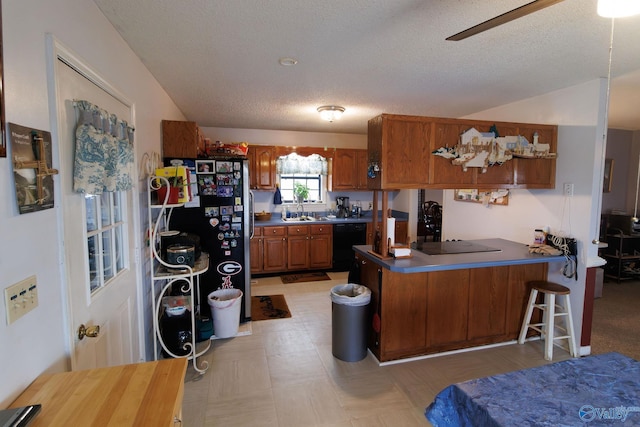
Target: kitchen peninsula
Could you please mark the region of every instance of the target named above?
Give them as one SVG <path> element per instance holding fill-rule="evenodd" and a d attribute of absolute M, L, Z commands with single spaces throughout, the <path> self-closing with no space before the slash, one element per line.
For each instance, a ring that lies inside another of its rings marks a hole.
<path fill-rule="evenodd" d="M 441 254 L 431 256 L 415 248 L 410 258 L 383 258 L 371 252 L 371 246 L 354 246 L 361 269 L 361 283 L 372 291 L 371 307 L 372 317 L 368 346 L 375 356 L 382 362 L 516 340 L 519 332 L 529 293 L 527 282 L 535 280 L 546 280 L 549 262 L 564 262 L 564 256 L 547 256 L 529 253 L 527 245 L 502 239 L 485 239 L 469 241 L 440 242 Z"/>

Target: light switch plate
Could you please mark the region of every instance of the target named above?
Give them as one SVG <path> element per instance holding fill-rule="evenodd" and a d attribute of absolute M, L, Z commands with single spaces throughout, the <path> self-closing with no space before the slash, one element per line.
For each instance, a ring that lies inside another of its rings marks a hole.
<path fill-rule="evenodd" d="M 574 188 L 574 184 L 572 183 L 565 183 L 563 188 L 564 196 L 568 197 L 572 197 L 573 195 Z"/>
<path fill-rule="evenodd" d="M 7 318 L 7 325 L 11 324 L 24 315 L 38 306 L 37 285 L 37 279 L 35 275 L 33 275 L 15 284 L 10 286 L 5 289 L 5 299 Z"/>

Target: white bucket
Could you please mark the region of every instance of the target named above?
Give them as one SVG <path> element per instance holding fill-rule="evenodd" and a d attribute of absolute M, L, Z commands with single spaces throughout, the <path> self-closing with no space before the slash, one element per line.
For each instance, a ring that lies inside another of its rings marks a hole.
<path fill-rule="evenodd" d="M 239 328 L 241 305 L 241 301 L 243 294 L 241 290 L 237 289 L 220 289 L 213 292 L 208 295 L 208 303 L 211 308 L 215 338 L 227 338 L 236 336 Z"/>

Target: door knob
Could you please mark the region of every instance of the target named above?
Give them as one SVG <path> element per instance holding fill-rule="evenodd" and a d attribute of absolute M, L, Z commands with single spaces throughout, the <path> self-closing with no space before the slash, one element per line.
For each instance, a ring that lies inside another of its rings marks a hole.
<path fill-rule="evenodd" d="M 91 326 L 87 327 L 86 328 L 84 324 L 79 325 L 78 334 L 78 339 L 81 340 L 86 336 L 87 337 L 94 338 L 98 336 L 100 331 L 100 326 L 98 325 Z"/>

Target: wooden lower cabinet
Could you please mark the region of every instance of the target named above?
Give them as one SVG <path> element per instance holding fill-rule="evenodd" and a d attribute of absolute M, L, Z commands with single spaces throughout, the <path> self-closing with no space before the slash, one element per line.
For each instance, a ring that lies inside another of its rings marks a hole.
<path fill-rule="evenodd" d="M 507 312 L 504 308 L 509 306 L 508 300 L 510 287 L 509 276 L 509 267 L 494 267 L 490 268 L 474 269 L 469 270 L 470 276 L 470 282 L 474 285 L 469 287 L 469 321 L 468 338 L 471 340 L 496 336 L 503 336 L 507 334 Z"/>
<path fill-rule="evenodd" d="M 517 340 L 529 293 L 527 282 L 534 280 L 546 280 L 548 267 L 546 263 L 402 274 L 384 269 L 377 264 L 357 254 L 361 267 L 361 280 L 372 292 L 370 328 L 368 340 L 369 348 L 381 362 L 513 340 Z M 379 317 L 380 328 L 376 328 L 375 317 Z"/>
<path fill-rule="evenodd" d="M 265 226 L 263 229 L 263 272 L 274 272 L 285 271 L 287 268 L 287 231 L 285 226 Z"/>
<path fill-rule="evenodd" d="M 467 338 L 469 318 L 469 306 L 470 270 L 464 269 L 426 273 L 427 290 L 426 295 L 426 307 L 427 317 L 426 338 L 427 348 L 436 348 L 454 345 L 463 345 Z"/>
<path fill-rule="evenodd" d="M 427 313 L 425 305 L 427 298 L 426 274 L 422 273 L 412 276 L 409 281 L 405 275 L 389 274 L 388 270 L 382 270 L 381 300 L 382 304 L 380 316 L 381 320 L 381 352 L 400 355 L 413 352 L 418 348 L 426 348 L 426 341 Z M 401 288 L 402 292 L 397 291 Z"/>
<path fill-rule="evenodd" d="M 313 269 L 332 268 L 333 258 L 332 252 L 333 248 L 332 231 L 333 228 L 331 224 L 326 225 L 310 225 L 309 256 L 309 268 Z"/>
<path fill-rule="evenodd" d="M 262 227 L 255 227 L 253 236 L 250 240 L 250 270 L 252 274 L 257 274 L 263 272 L 264 256 L 264 239 L 262 233 Z"/>
<path fill-rule="evenodd" d="M 271 226 L 255 227 L 254 236 L 250 241 L 251 273 L 254 274 L 296 271 L 310 269 L 328 269 L 332 267 L 332 224 L 318 224 L 310 225 Z"/>
<path fill-rule="evenodd" d="M 288 257 L 287 268 L 290 270 L 301 270 L 309 268 L 309 226 L 305 225 L 301 226 L 288 226 L 288 242 L 287 246 L 288 250 Z"/>

